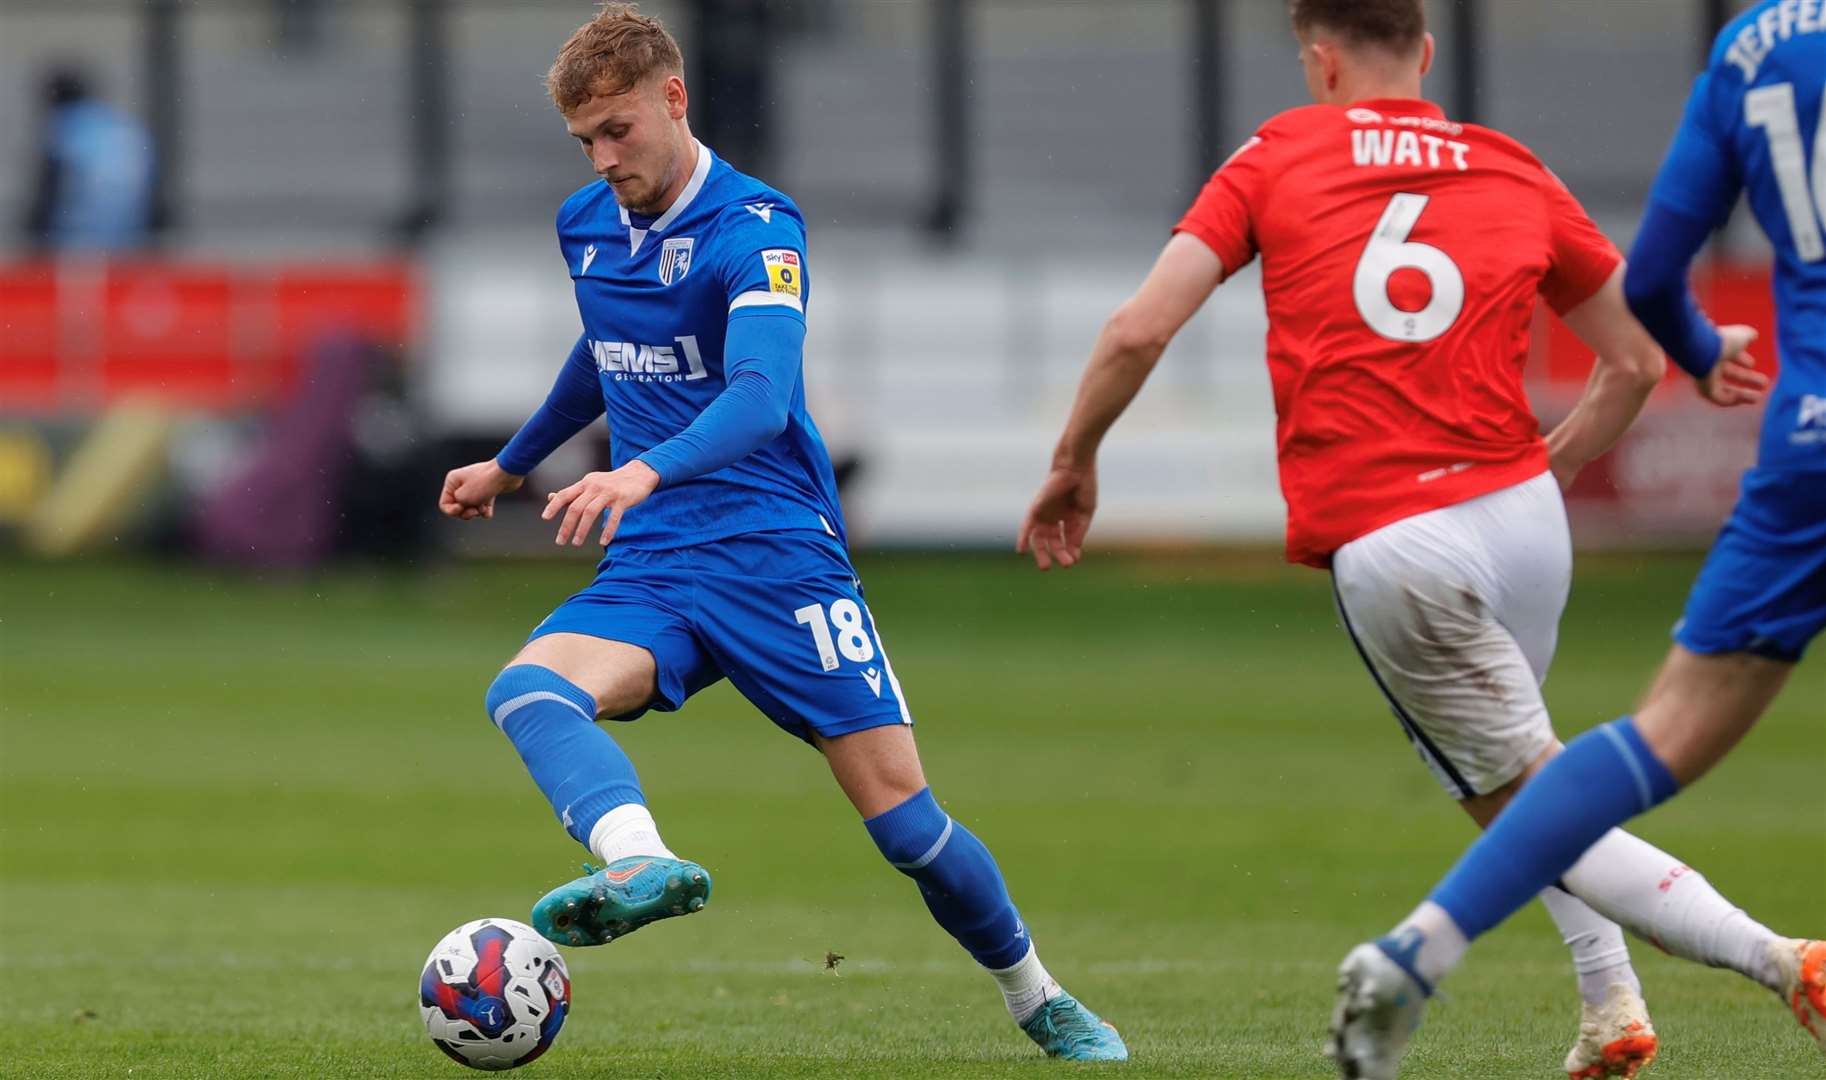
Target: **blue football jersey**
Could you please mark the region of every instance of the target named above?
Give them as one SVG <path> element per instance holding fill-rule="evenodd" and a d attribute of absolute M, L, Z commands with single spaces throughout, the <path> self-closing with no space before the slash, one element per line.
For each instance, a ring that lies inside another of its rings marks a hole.
<path fill-rule="evenodd" d="M 615 468 L 682 431 L 725 389 L 723 345 L 730 320 L 760 314 L 803 317 L 808 291 L 805 229 L 801 214 L 790 198 L 729 166 L 700 143 L 694 171 L 677 201 L 658 219 L 647 220 L 620 208 L 608 183 L 595 181 L 568 197 L 556 217 L 559 245 L 572 277 L 586 342 L 598 370 Z M 843 539 L 843 524 L 828 452 L 807 410 L 802 375 L 794 392 L 785 429 L 779 436 L 733 465 L 661 488 L 625 514 L 613 544 L 646 549 L 680 548 L 753 532 L 811 528 Z"/>
<path fill-rule="evenodd" d="M 1689 100 L 1683 123 L 1653 188 L 1650 200 L 1712 224 L 1721 224 L 1742 190 L 1775 251 L 1774 285 L 1780 376 L 1767 404 L 1759 460 L 1765 468 L 1826 468 L 1826 127 L 1822 126 L 1822 94 L 1826 87 L 1826 4 L 1818 0 L 1763 0 L 1723 29 Z"/>

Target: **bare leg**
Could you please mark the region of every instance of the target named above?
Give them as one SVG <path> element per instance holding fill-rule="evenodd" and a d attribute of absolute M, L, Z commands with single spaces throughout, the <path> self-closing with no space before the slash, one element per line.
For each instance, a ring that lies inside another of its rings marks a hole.
<path fill-rule="evenodd" d="M 1729 752 L 1757 722 L 1785 684 L 1795 665 L 1744 653 L 1703 655 L 1675 644 L 1636 717 L 1636 726 L 1644 740 L 1684 787 L 1698 780 Z"/>
<path fill-rule="evenodd" d="M 1698 871 L 1630 834 L 1616 829 L 1604 836 L 1561 880 L 1567 890 L 1604 916 L 1675 955 L 1711 966 L 1728 967 L 1766 986 L 1779 989 L 1783 975 L 1769 959 L 1769 944 L 1779 938 L 1727 900 Z M 1637 718 L 1638 728 L 1683 784 L 1696 779 L 1739 741 L 1777 692 L 1793 666 L 1742 654 L 1717 657 L 1703 656 L 1675 646 Z M 1479 825 L 1487 827 L 1521 787 L 1563 749 L 1557 743 L 1517 779 L 1489 794 L 1462 803 Z"/>
<path fill-rule="evenodd" d="M 910 727 L 889 725 L 816 741 L 842 790 L 861 814 L 872 838 L 889 862 L 916 882 L 931 914 L 994 977 L 1012 1017 L 1049 1055 L 1080 1059 L 1124 1059 L 1128 1053 L 1116 1031 L 1068 995 L 1045 969 L 1009 896 L 999 868 L 983 843 L 939 807 L 928 788 Z"/>
<path fill-rule="evenodd" d="M 507 666 L 534 665 L 546 668 L 588 693 L 597 701 L 597 716 L 610 718 L 631 712 L 650 702 L 656 691 L 656 664 L 648 650 L 626 643 L 575 633 L 554 633 L 539 637 L 527 643 Z"/>

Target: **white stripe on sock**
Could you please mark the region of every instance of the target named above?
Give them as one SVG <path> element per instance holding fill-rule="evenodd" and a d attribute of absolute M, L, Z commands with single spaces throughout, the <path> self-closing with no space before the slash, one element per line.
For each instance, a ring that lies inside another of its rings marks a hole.
<path fill-rule="evenodd" d="M 1606 724 L 1599 729 L 1610 739 L 1629 767 L 1639 795 L 1641 811 L 1645 812 L 1653 807 L 1652 793 L 1645 769 L 1626 740 L 1616 731 L 1613 724 Z"/>
<path fill-rule="evenodd" d="M 953 832 L 954 822 L 947 815 L 947 822 L 940 836 L 930 848 L 918 859 L 909 863 L 892 863 L 897 869 L 908 870 L 916 870 L 921 869 L 930 864 L 941 852 L 947 843 Z"/>
<path fill-rule="evenodd" d="M 498 728 L 503 726 L 505 719 L 520 708 L 540 700 L 549 700 L 562 703 L 593 722 L 595 718 L 574 702 L 560 694 L 549 691 L 533 691 L 510 699 L 497 707 L 491 717 Z"/>

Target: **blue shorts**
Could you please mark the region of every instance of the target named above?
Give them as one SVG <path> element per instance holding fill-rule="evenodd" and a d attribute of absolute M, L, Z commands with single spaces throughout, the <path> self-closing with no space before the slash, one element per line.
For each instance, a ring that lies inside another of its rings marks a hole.
<path fill-rule="evenodd" d="M 657 694 L 647 706 L 614 719 L 633 720 L 651 709 L 675 712 L 692 695 L 726 677 L 752 703 L 783 729 L 809 742 L 814 734 L 830 738 L 872 727 L 913 723 L 845 549 L 838 540 L 814 530 L 748 534 L 704 545 L 660 551 L 612 548 L 590 586 L 564 601 L 529 637 L 570 632 L 627 643 L 647 650 L 657 663 Z"/>
<path fill-rule="evenodd" d="M 1739 498 L 1695 583 L 1684 614 L 1674 631 L 1675 641 L 1697 654 L 1744 652 L 1786 662 L 1798 662 L 1810 641 L 1826 627 L 1826 471 L 1758 469 L 1745 473 Z"/>

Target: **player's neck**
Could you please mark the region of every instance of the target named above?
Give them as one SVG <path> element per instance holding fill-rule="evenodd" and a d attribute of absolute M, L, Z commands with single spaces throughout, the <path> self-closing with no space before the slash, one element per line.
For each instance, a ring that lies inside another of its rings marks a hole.
<path fill-rule="evenodd" d="M 684 132 L 685 150 L 680 166 L 664 194 L 650 206 L 641 208 L 641 216 L 657 218 L 664 215 L 680 198 L 696 169 L 699 154 L 703 152 L 688 129 Z"/>
<path fill-rule="evenodd" d="M 1419 100 L 1423 98 L 1420 79 L 1364 79 L 1340 84 L 1331 95 L 1332 104 L 1348 106 L 1363 102 L 1379 100 Z"/>

